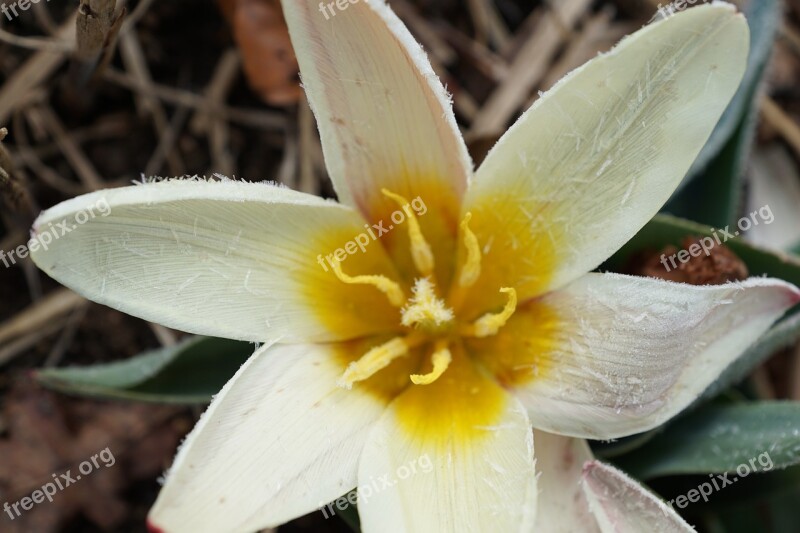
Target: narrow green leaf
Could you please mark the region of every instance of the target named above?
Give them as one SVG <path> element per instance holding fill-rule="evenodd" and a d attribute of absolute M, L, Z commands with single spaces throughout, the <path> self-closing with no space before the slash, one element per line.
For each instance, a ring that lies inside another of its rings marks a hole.
<path fill-rule="evenodd" d="M 757 402 L 745 404 L 707 405 L 673 422 L 660 434 L 632 453 L 616 458 L 615 462 L 624 470 L 637 478 L 644 479 L 670 475 L 736 472 L 738 467 L 749 472 L 774 470 L 800 463 L 800 402 Z"/>
<path fill-rule="evenodd" d="M 683 182 L 682 186 L 687 184 L 702 174 L 718 156 L 734 135 L 738 127 L 743 124 L 748 113 L 754 106 L 759 87 L 769 60 L 781 15 L 779 0 L 750 0 L 744 11 L 750 30 L 750 49 L 747 68 L 739 88 Z"/>
<path fill-rule="evenodd" d="M 254 351 L 253 346 L 249 343 L 216 338 L 194 337 L 176 345 L 144 353 L 128 360 L 87 367 L 71 367 L 40 370 L 34 375 L 39 382 L 50 388 L 71 394 L 153 402 L 185 404 L 207 403 L 223 386 Z"/>
<path fill-rule="evenodd" d="M 691 182 L 677 195 L 671 199 L 662 211 L 708 224 L 719 228 L 736 221 L 742 200 L 742 178 L 751 152 L 758 115 L 758 107 L 754 104 L 746 113 L 728 141 L 699 177 Z"/>

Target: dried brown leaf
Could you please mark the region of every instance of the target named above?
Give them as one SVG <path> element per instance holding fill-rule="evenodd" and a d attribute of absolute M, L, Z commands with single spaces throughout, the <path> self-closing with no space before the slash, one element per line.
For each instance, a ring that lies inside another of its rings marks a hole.
<path fill-rule="evenodd" d="M 292 105 L 297 103 L 301 95 L 298 73 L 298 66 L 282 11 L 278 0 L 218 0 L 221 9 L 232 26 L 234 37 L 242 57 L 243 68 L 251 88 L 268 104 L 277 106 Z"/>
<path fill-rule="evenodd" d="M 677 268 L 673 268 L 672 263 L 669 258 L 680 251 L 674 246 L 668 246 L 656 253 L 646 253 L 633 260 L 632 274 L 697 285 L 715 285 L 747 279 L 749 273 L 747 267 L 744 262 L 727 247 L 720 244 L 711 248 L 708 256 L 701 252 L 697 257 L 690 257 L 686 263 L 681 262 L 677 257 L 673 260 Z M 682 250 L 689 250 L 695 243 L 699 246 L 701 238 L 694 236 L 686 236 L 682 242 Z M 662 254 L 667 260 L 666 267 L 662 262 Z"/>

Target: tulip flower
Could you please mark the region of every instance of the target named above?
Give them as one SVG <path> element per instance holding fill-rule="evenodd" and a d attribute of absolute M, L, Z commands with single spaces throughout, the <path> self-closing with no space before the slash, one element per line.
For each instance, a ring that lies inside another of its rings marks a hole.
<path fill-rule="evenodd" d="M 43 212 L 33 229 L 36 234 L 105 198 L 111 209 L 32 254 L 40 269 L 93 301 L 187 332 L 263 343 L 216 397 L 180 449 L 149 519 L 153 532 L 253 531 L 291 521 L 359 487 L 358 510 L 364 532 L 563 531 L 632 531 L 644 523 L 654 530 L 688 530 L 688 526 L 658 499 L 624 474 L 593 460 L 585 439 L 613 439 L 658 427 L 692 403 L 710 383 L 800 297 L 798 288 L 777 279 L 755 278 L 719 286 L 692 286 L 655 279 L 593 272 L 656 214 L 687 172 L 741 81 L 749 43 L 747 23 L 733 6 L 719 2 L 695 7 L 647 26 L 573 72 L 540 97 L 502 137 L 475 172 L 457 125 L 448 95 L 413 37 L 383 1 L 361 0 L 324 13 L 311 0 L 284 0 L 283 7 L 306 91 L 318 123 L 327 166 L 339 203 L 269 184 L 226 181 L 169 181 L 90 193 Z M 432 468 L 414 468 L 424 456 Z"/>

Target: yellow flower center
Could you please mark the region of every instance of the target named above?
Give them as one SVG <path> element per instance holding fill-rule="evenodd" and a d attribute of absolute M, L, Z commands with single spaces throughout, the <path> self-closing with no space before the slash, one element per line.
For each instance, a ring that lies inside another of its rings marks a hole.
<path fill-rule="evenodd" d="M 379 275 L 350 276 L 344 273 L 339 262 L 334 262 L 332 270 L 340 281 L 347 284 L 369 285 L 384 293 L 392 305 L 400 310 L 400 324 L 409 330 L 405 335 L 399 336 L 371 349 L 358 360 L 351 363 L 337 383 L 344 388 L 351 388 L 354 383 L 368 379 L 397 359 L 408 355 L 411 350 L 427 344 L 432 345 L 431 361 L 432 369 L 428 374 L 412 374 L 409 379 L 416 385 L 426 385 L 434 382 L 445 373 L 453 359 L 450 346 L 464 337 L 482 338 L 494 335 L 504 326 L 516 310 L 517 298 L 515 288 L 502 287 L 498 290 L 507 295 L 507 302 L 504 308 L 495 313 L 488 313 L 471 322 L 460 322 L 454 310 L 463 296 L 464 290 L 475 284 L 481 273 L 481 251 L 478 240 L 470 228 L 471 213 L 466 214 L 460 226 L 466 252 L 465 259 L 458 272 L 456 280 L 457 288 L 446 301 L 437 291 L 434 272 L 435 262 L 432 250 L 425 238 L 415 214 L 408 212 L 408 231 L 413 263 L 421 277 L 416 279 L 409 298 L 399 283 L 385 276 Z M 408 205 L 406 198 L 384 189 L 382 194 L 401 205 Z"/>

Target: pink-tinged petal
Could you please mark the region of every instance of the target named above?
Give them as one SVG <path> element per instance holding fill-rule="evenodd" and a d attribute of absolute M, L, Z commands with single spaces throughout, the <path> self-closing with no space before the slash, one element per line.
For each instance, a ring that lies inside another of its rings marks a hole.
<path fill-rule="evenodd" d="M 278 345 L 259 349 L 217 396 L 180 449 L 162 490 L 149 516 L 151 530 L 169 533 L 216 533 L 222 531 L 253 531 L 278 525 L 317 509 L 356 486 L 357 463 L 369 429 L 385 409 L 386 403 L 378 396 L 357 390 L 347 391 L 335 385 L 344 367 L 333 347 L 318 345 Z"/>
<path fill-rule="evenodd" d="M 738 86 L 745 68 L 749 42 L 746 20 L 730 5 L 717 2 L 692 8 L 646 27 L 626 38 L 614 49 L 575 70 L 539 99 L 502 138 L 481 165 L 465 199 L 464 211 L 472 212 L 472 228 L 484 248 L 484 270 L 467 303 L 479 313 L 482 295 L 496 293 L 498 286 L 515 287 L 521 301 L 555 289 L 594 269 L 629 239 L 662 207 L 688 170 Z"/>
<path fill-rule="evenodd" d="M 567 286 L 521 307 L 495 337 L 469 343 L 468 348 L 507 387 L 515 390 L 526 406 L 534 427 L 554 433 L 586 438 L 609 439 L 644 431 L 661 424 L 689 405 L 732 362 L 788 309 L 800 301 L 800 289 L 776 279 L 751 278 L 743 282 L 714 286 L 693 286 L 649 278 L 593 273 L 585 276 Z"/>
<path fill-rule="evenodd" d="M 686 533 L 695 531 L 676 512 L 634 480 L 615 468 L 597 461 L 592 461 L 585 464 L 583 475 L 583 490 L 590 504 L 590 508 L 596 518 L 602 533 L 637 533 L 641 532 L 664 533 Z"/>
<path fill-rule="evenodd" d="M 346 285 L 338 280 L 324 257 L 365 231 L 361 216 L 352 208 L 288 189 L 262 183 L 170 181 L 95 192 L 66 201 L 41 214 L 34 226 L 35 245 L 31 244 L 32 259 L 45 273 L 89 299 L 142 318 L 188 332 L 250 341 L 319 342 L 341 340 L 394 329 L 400 320 L 397 310 L 373 287 Z M 347 258 L 344 269 L 351 275 L 366 273 L 396 276 L 383 247 L 375 243 Z"/>
<path fill-rule="evenodd" d="M 584 464 L 594 458 L 586 440 L 557 435 L 538 430 L 533 432 L 536 451 L 536 468 L 538 476 L 537 486 L 539 491 L 535 521 L 534 532 L 559 533 L 596 533 L 600 531 L 590 510 L 588 503 L 581 487 L 581 480 Z"/>
<path fill-rule="evenodd" d="M 449 96 L 433 71 L 423 50 L 383 0 L 366 0 L 355 2 L 321 3 L 315 0 L 283 0 L 283 7 L 300 67 L 303 84 L 317 119 L 328 169 L 342 203 L 357 206 L 370 220 L 386 206 L 398 209 L 380 193 L 383 186 L 409 199 L 421 194 L 426 202 L 439 203 L 455 220 L 459 203 L 472 171 L 471 163 L 454 117 Z"/>

